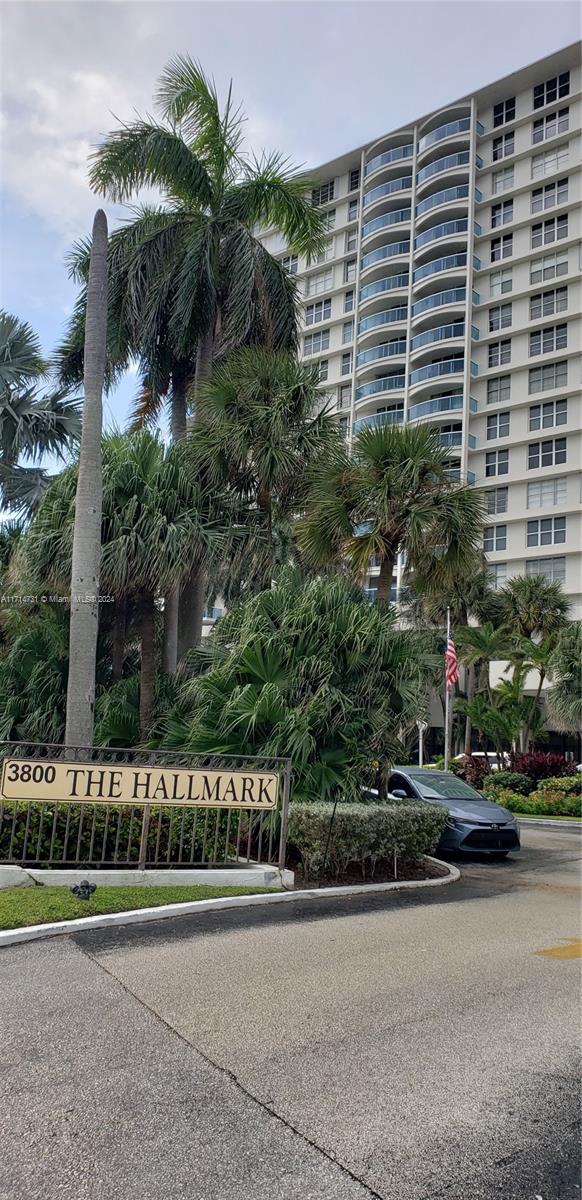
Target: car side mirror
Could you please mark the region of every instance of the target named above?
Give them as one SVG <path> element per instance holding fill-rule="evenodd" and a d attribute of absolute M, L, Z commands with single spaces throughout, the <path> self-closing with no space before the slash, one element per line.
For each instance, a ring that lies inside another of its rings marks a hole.
<path fill-rule="evenodd" d="M 408 798 L 406 792 L 402 789 L 398 788 L 391 791 L 391 795 L 396 798 L 400 798 L 404 799 Z"/>

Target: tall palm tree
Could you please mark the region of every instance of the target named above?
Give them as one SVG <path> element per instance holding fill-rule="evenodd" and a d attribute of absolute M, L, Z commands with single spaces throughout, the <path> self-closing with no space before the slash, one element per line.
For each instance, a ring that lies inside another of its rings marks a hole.
<path fill-rule="evenodd" d="M 361 431 L 355 439 L 351 458 L 345 451 L 333 460 L 319 463 L 314 470 L 307 517 L 300 523 L 299 542 L 308 563 L 318 566 L 344 557 L 358 580 L 366 577 L 372 557 L 380 561 L 377 601 L 388 601 L 398 551 L 405 551 L 410 571 L 419 563 L 426 575 L 450 580 L 455 569 L 465 574 L 473 567 L 478 571 L 484 507 L 480 493 L 453 480 L 447 472 L 447 454 L 436 433 L 422 427 L 386 425 Z"/>
<path fill-rule="evenodd" d="M 70 629 L 65 744 L 69 746 L 91 746 L 93 741 L 96 661 L 99 611 L 99 572 L 101 556 L 102 476 L 101 447 L 102 421 L 102 391 L 106 360 L 107 302 L 107 265 L 108 233 L 105 213 L 98 209 L 93 222 L 91 257 L 88 285 L 84 353 L 84 389 L 83 420 L 76 493 L 70 584 Z"/>
<path fill-rule="evenodd" d="M 582 622 L 576 620 L 560 631 L 549 665 L 552 684 L 547 696 L 548 710 L 558 728 L 576 733 L 582 738 Z"/>
<path fill-rule="evenodd" d="M 254 526 L 263 538 L 254 548 L 253 563 L 249 561 L 248 548 L 242 564 L 248 585 L 269 586 L 279 552 L 292 554 L 292 542 L 289 535 L 291 523 L 305 508 L 310 470 L 317 462 L 330 461 L 341 453 L 342 443 L 336 423 L 322 407 L 317 369 L 299 362 L 288 352 L 253 347 L 240 350 L 215 367 L 207 384 L 199 393 L 198 406 L 200 425 L 191 444 L 191 453 L 207 465 L 210 486 L 230 488 L 255 517 Z"/>
<path fill-rule="evenodd" d="M 562 590 L 560 583 L 548 581 L 544 576 L 518 576 L 509 580 L 501 590 L 502 618 L 507 627 L 517 636 L 523 638 L 531 638 L 535 636 L 541 640 L 555 635 L 564 627 L 567 621 L 570 605 Z"/>
<path fill-rule="evenodd" d="M 46 487 L 48 478 L 46 471 L 38 466 L 22 466 L 20 459 L 36 462 L 45 454 L 55 454 L 61 458 L 78 443 L 81 426 L 79 406 L 76 402 L 66 399 L 62 390 L 54 390 L 43 395 L 39 393 L 39 386 L 48 379 L 48 363 L 42 358 L 39 340 L 29 325 L 4 311 L 0 311 L 0 502 L 3 507 L 30 512 Z"/>

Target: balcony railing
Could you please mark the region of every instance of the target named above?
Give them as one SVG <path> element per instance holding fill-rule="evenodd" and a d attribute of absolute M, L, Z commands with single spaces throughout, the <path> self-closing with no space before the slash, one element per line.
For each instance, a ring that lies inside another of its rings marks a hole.
<path fill-rule="evenodd" d="M 367 363 L 393 356 L 406 354 L 406 339 L 399 339 L 393 341 L 382 343 L 367 350 L 361 352 L 357 355 L 356 362 L 357 367 L 361 367 Z"/>
<path fill-rule="evenodd" d="M 454 393 L 445 396 L 441 396 L 422 401 L 409 407 L 408 412 L 408 421 L 414 421 L 436 413 L 445 413 L 463 409 L 464 398 L 462 393 Z"/>
<path fill-rule="evenodd" d="M 418 249 L 427 244 L 438 239 L 445 237 L 468 232 L 468 218 L 459 218 L 459 219 L 448 221 L 432 227 L 426 230 L 415 238 L 415 248 Z"/>
<path fill-rule="evenodd" d="M 405 146 L 399 147 L 389 150 L 377 155 L 366 163 L 364 169 L 364 178 L 380 167 L 404 159 L 412 157 L 414 150 L 413 144 Z"/>
<path fill-rule="evenodd" d="M 454 358 L 427 364 L 410 372 L 410 385 L 412 386 L 430 379 L 437 378 L 453 374 L 459 374 L 464 373 L 465 365 L 464 358 Z M 470 362 L 470 372 L 472 376 L 478 374 L 478 368 L 476 363 Z"/>
<path fill-rule="evenodd" d="M 385 412 L 370 414 L 354 421 L 353 430 L 355 434 L 366 428 L 375 428 L 387 424 L 391 425 L 396 424 L 401 424 L 403 420 L 403 409 L 395 409 Z"/>
<path fill-rule="evenodd" d="M 433 260 L 414 270 L 413 275 L 413 282 L 416 283 L 425 278 L 437 273 L 444 271 L 467 267 L 468 255 L 464 252 L 459 254 L 449 255 Z M 473 258 L 473 265 L 476 270 L 480 269 L 480 261 L 475 255 Z"/>
<path fill-rule="evenodd" d="M 409 253 L 410 249 L 410 241 L 386 244 L 363 256 L 361 263 L 361 269 L 363 270 L 375 263 L 384 259 Z"/>
<path fill-rule="evenodd" d="M 468 198 L 469 194 L 469 184 L 462 184 L 457 186 L 445 189 L 432 194 L 424 199 L 416 205 L 415 211 L 417 216 L 419 216 L 435 207 L 448 203 L 453 203 Z M 482 198 L 479 192 L 479 200 Z"/>
<path fill-rule="evenodd" d="M 360 335 L 374 328 L 387 324 L 405 321 L 408 315 L 407 307 L 396 307 L 390 309 L 381 311 L 363 319 L 358 324 L 358 334 Z"/>
<path fill-rule="evenodd" d="M 443 447 L 457 447 L 462 445 L 462 439 L 463 437 L 462 430 L 457 431 L 445 432 L 439 432 L 439 439 Z"/>
<path fill-rule="evenodd" d="M 412 186 L 412 176 L 406 176 L 398 179 L 383 183 L 372 189 L 363 195 L 363 204 L 364 208 L 371 204 L 382 197 L 388 195 L 404 190 L 409 190 Z"/>
<path fill-rule="evenodd" d="M 364 286 L 360 291 L 360 301 L 362 302 L 374 295 L 387 291 L 399 288 L 407 287 L 409 282 L 409 277 L 407 273 L 406 275 L 396 275 L 382 278 Z"/>
<path fill-rule="evenodd" d="M 465 323 L 462 321 L 448 324 L 425 331 L 416 336 L 411 339 L 411 349 L 416 350 L 439 341 L 455 338 L 464 337 L 465 329 Z"/>
<path fill-rule="evenodd" d="M 455 467 L 446 468 L 446 473 L 451 478 L 455 480 L 461 481 L 462 477 L 460 465 Z M 466 482 L 471 485 L 475 484 L 476 480 L 475 472 L 468 470 L 465 475 Z"/>
<path fill-rule="evenodd" d="M 362 385 L 356 389 L 356 400 L 360 400 L 368 396 L 389 391 L 405 389 L 405 375 L 391 375 L 389 376 L 383 376 L 366 384 Z"/>
<path fill-rule="evenodd" d="M 385 213 L 364 224 L 362 230 L 362 237 L 363 239 L 379 229 L 395 224 L 405 223 L 410 221 L 411 217 L 411 208 L 405 208 Z"/>
<path fill-rule="evenodd" d="M 470 130 L 470 117 L 465 117 L 445 124 L 431 131 L 422 137 L 418 143 L 418 151 L 421 152 L 432 145 L 447 138 Z"/>
<path fill-rule="evenodd" d="M 449 289 L 427 296 L 416 302 L 412 306 L 412 316 L 417 316 L 424 312 L 443 305 L 454 303 L 464 303 L 466 300 L 467 292 L 467 288 L 458 288 L 454 289 Z"/>
<path fill-rule="evenodd" d="M 427 179 L 438 174 L 461 167 L 468 166 L 470 161 L 470 153 L 468 150 L 455 153 L 434 161 L 428 164 L 417 173 L 417 183 L 421 184 Z M 477 157 L 477 165 L 480 165 L 480 161 Z"/>

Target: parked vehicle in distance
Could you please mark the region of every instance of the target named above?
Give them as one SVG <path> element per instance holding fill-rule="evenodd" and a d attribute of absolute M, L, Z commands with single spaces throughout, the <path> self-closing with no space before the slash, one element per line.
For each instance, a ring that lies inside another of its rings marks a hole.
<path fill-rule="evenodd" d="M 424 768 L 408 767 L 394 767 L 388 781 L 388 797 L 399 799 L 409 798 L 447 807 L 449 816 L 438 846 L 438 850 L 479 852 L 505 858 L 509 852 L 520 850 L 519 826 L 513 814 L 487 798 L 452 773 Z"/>
<path fill-rule="evenodd" d="M 477 751 L 468 756 L 463 753 L 456 756 L 453 761 L 458 762 L 462 762 L 468 757 L 479 760 L 487 759 L 490 770 L 495 771 L 499 770 L 499 759 L 496 752 L 486 752 Z M 503 765 L 502 769 L 506 769 L 510 767 L 510 755 L 506 752 L 502 752 L 500 755 Z"/>

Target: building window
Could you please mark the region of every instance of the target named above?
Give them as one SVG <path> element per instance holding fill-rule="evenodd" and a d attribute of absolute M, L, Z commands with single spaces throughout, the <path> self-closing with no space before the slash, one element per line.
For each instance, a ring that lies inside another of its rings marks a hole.
<path fill-rule="evenodd" d="M 568 273 L 569 266 L 568 251 L 564 250 L 548 254 L 540 258 L 532 260 L 530 267 L 530 283 L 533 284 L 550 280 Z"/>
<path fill-rule="evenodd" d="M 555 557 L 551 558 L 542 558 L 526 560 L 525 570 L 526 576 L 543 575 L 549 582 L 564 582 L 565 578 L 565 557 Z"/>
<path fill-rule="evenodd" d="M 337 209 L 333 208 L 328 210 L 323 215 L 323 221 L 324 227 L 328 232 L 331 231 L 335 228 L 336 220 L 336 210 Z"/>
<path fill-rule="evenodd" d="M 349 174 L 349 192 L 353 191 L 359 188 L 360 184 L 360 168 L 352 169 Z"/>
<path fill-rule="evenodd" d="M 343 385 L 338 386 L 338 408 L 341 409 L 351 406 L 351 390 L 352 392 L 351 384 Z"/>
<path fill-rule="evenodd" d="M 536 144 L 569 130 L 569 107 L 564 107 L 534 121 L 532 131 L 532 142 Z"/>
<path fill-rule="evenodd" d="M 529 520 L 527 524 L 527 547 L 533 547 L 560 544 L 564 544 L 566 540 L 566 516 L 560 516 Z"/>
<path fill-rule="evenodd" d="M 531 212 L 536 213 L 563 203 L 567 202 L 568 198 L 568 178 L 566 178 L 547 184 L 539 188 L 534 189 L 531 194 Z"/>
<path fill-rule="evenodd" d="M 348 207 L 348 222 L 352 222 L 358 219 L 359 199 L 350 200 Z"/>
<path fill-rule="evenodd" d="M 356 277 L 356 260 L 355 259 L 344 262 L 344 283 L 348 283 L 354 281 Z"/>
<path fill-rule="evenodd" d="M 492 332 L 501 329 L 510 327 L 512 323 L 512 303 L 510 302 L 490 308 L 489 313 L 489 331 Z"/>
<path fill-rule="evenodd" d="M 567 477 L 557 477 L 556 478 L 532 482 L 527 484 L 527 508 L 550 507 L 565 503 L 567 499 Z"/>
<path fill-rule="evenodd" d="M 493 143 L 492 158 L 493 162 L 498 161 L 505 157 L 514 153 L 514 134 L 513 131 L 497 137 L 493 139 Z"/>
<path fill-rule="evenodd" d="M 536 469 L 565 464 L 567 455 L 567 439 L 563 437 L 530 443 L 528 447 L 528 469 Z"/>
<path fill-rule="evenodd" d="M 483 550 L 487 553 L 505 550 L 507 547 L 507 526 L 504 524 L 485 528 L 484 531 Z"/>
<path fill-rule="evenodd" d="M 514 187 L 514 167 L 510 166 L 493 172 L 492 177 L 492 193 L 497 194 Z"/>
<path fill-rule="evenodd" d="M 491 228 L 497 228 L 504 224 L 509 223 L 513 221 L 513 199 L 508 201 L 500 202 L 492 206 L 491 211 Z"/>
<path fill-rule="evenodd" d="M 329 364 L 328 360 L 320 360 L 318 364 L 319 378 L 320 383 L 327 381 L 328 375 Z"/>
<path fill-rule="evenodd" d="M 567 285 L 559 288 L 553 289 L 535 294 L 530 297 L 530 320 L 535 320 L 561 312 L 566 311 L 568 306 L 568 290 Z"/>
<path fill-rule="evenodd" d="M 350 374 L 352 370 L 352 352 L 351 350 L 342 354 L 341 369 L 341 375 L 344 376 Z"/>
<path fill-rule="evenodd" d="M 516 113 L 516 104 L 515 97 L 505 100 L 494 105 L 493 110 L 493 126 L 496 127 L 515 119 Z"/>
<path fill-rule="evenodd" d="M 329 349 L 330 333 L 328 328 L 324 330 L 320 330 L 315 333 L 307 335 L 304 339 L 304 353 L 306 356 L 322 352 Z"/>
<path fill-rule="evenodd" d="M 317 295 L 329 290 L 333 285 L 333 272 L 331 269 L 320 273 L 306 276 L 305 292 L 306 296 Z"/>
<path fill-rule="evenodd" d="M 486 453 L 486 468 L 485 473 L 486 477 L 491 477 L 504 475 L 508 474 L 509 468 L 509 449 L 491 451 Z"/>
<path fill-rule="evenodd" d="M 331 298 L 327 298 L 323 300 L 306 306 L 305 311 L 305 324 L 309 326 L 331 318 Z"/>
<path fill-rule="evenodd" d="M 487 381 L 487 404 L 491 404 L 510 401 L 511 392 L 511 378 L 508 374 L 492 378 Z"/>
<path fill-rule="evenodd" d="M 354 308 L 354 291 L 350 290 L 344 294 L 344 313 L 352 312 Z"/>
<path fill-rule="evenodd" d="M 512 291 L 512 268 L 503 268 L 491 273 L 489 278 L 490 282 L 490 293 L 491 297 L 497 296 L 508 293 Z"/>
<path fill-rule="evenodd" d="M 338 422 L 339 428 L 341 432 L 345 439 L 347 439 L 349 435 L 349 417 L 347 416 L 340 417 Z"/>
<path fill-rule="evenodd" d="M 501 237 L 493 238 L 491 242 L 490 257 L 492 262 L 496 262 L 511 256 L 513 253 L 513 234 L 506 234 Z"/>
<path fill-rule="evenodd" d="M 353 340 L 354 325 L 352 320 L 343 323 L 342 337 L 342 341 L 344 344 Z"/>
<path fill-rule="evenodd" d="M 505 584 L 507 577 L 507 563 L 499 563 L 497 564 L 492 564 L 487 566 L 487 571 L 493 590 L 500 590 Z"/>
<path fill-rule="evenodd" d="M 357 230 L 347 231 L 345 237 L 345 252 L 351 252 L 357 249 L 357 243 L 358 235 Z"/>
<path fill-rule="evenodd" d="M 549 218 L 544 221 L 532 225 L 531 230 L 531 246 L 534 248 L 554 242 L 568 237 L 568 214 L 564 214 L 558 217 Z"/>
<path fill-rule="evenodd" d="M 490 343 L 488 349 L 488 367 L 494 367 L 510 363 L 511 361 L 511 339 L 503 339 L 505 340 Z"/>
<path fill-rule="evenodd" d="M 298 270 L 298 257 L 295 253 L 282 257 L 280 261 L 282 266 L 291 274 L 296 274 Z"/>
<path fill-rule="evenodd" d="M 315 263 L 320 264 L 331 260 L 334 256 L 334 243 L 333 239 L 329 239 L 326 243 L 323 251 L 314 258 Z"/>
<path fill-rule="evenodd" d="M 503 437 L 509 436 L 510 428 L 510 415 L 509 410 L 494 414 L 487 415 L 487 440 L 492 440 Z"/>
<path fill-rule="evenodd" d="M 553 353 L 567 347 L 567 324 L 563 323 L 555 326 L 549 326 L 543 329 L 531 332 L 529 336 L 529 352 L 530 356 L 534 356 L 544 353 Z"/>
<path fill-rule="evenodd" d="M 335 180 L 333 179 L 321 185 L 312 189 L 312 204 L 315 206 L 323 205 L 334 199 L 334 194 Z"/>
<path fill-rule="evenodd" d="M 563 169 L 568 162 L 569 154 L 569 150 L 568 143 L 533 156 L 531 162 L 531 175 L 532 179 L 541 178 L 553 173 L 558 170 Z"/>
<path fill-rule="evenodd" d="M 555 101 L 564 98 L 570 94 L 570 72 L 566 71 L 557 76 L 551 78 L 543 83 L 534 86 L 533 93 L 533 108 L 537 109 Z"/>
<path fill-rule="evenodd" d="M 507 512 L 508 506 L 508 486 L 489 489 L 486 492 L 487 514 L 491 515 Z"/>
<path fill-rule="evenodd" d="M 560 426 L 567 424 L 567 399 L 560 399 L 530 406 L 529 413 L 529 430 L 532 431 Z"/>
<path fill-rule="evenodd" d="M 568 360 L 565 361 L 532 368 L 529 371 L 529 393 L 533 394 L 537 392 L 567 387 Z"/>

